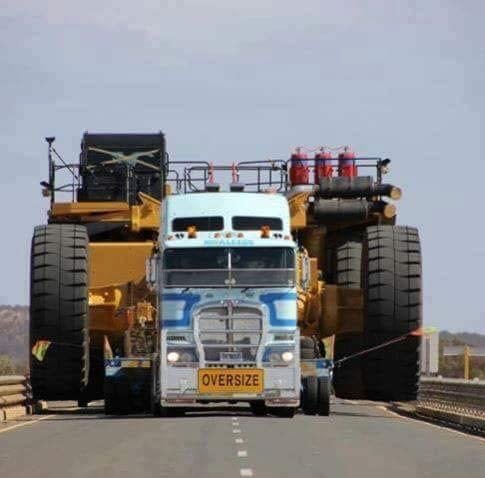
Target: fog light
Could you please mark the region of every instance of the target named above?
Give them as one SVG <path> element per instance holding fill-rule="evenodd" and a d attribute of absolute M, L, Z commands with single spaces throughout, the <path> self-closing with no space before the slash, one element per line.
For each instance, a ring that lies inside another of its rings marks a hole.
<path fill-rule="evenodd" d="M 176 362 L 179 360 L 180 356 L 178 352 L 173 351 L 167 354 L 167 358 L 168 362 L 172 362 L 170 363 Z"/>
<path fill-rule="evenodd" d="M 282 353 L 281 357 L 284 362 L 290 362 L 293 360 L 294 356 L 293 352 L 290 351 L 286 351 Z"/>

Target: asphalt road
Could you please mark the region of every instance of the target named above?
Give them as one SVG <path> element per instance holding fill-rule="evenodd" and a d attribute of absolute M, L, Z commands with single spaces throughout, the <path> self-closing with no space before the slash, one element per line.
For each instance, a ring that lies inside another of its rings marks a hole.
<path fill-rule="evenodd" d="M 293 419 L 254 417 L 244 410 L 213 411 L 176 418 L 126 417 L 104 417 L 99 408 L 91 407 L 84 411 L 74 408 L 54 408 L 38 422 L 20 422 L 17 427 L 0 429 L 0 478 L 115 477 L 225 478 L 245 476 L 280 478 L 291 477 L 373 478 L 388 477 L 395 478 L 458 477 L 469 478 L 485 476 L 485 440 L 392 414 L 377 405 L 336 401 L 330 418 L 298 415 Z"/>

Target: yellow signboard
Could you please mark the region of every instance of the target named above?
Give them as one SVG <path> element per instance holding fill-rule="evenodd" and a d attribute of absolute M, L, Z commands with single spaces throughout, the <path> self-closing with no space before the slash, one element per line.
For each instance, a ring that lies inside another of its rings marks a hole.
<path fill-rule="evenodd" d="M 261 369 L 199 369 L 198 374 L 198 390 L 200 394 L 226 394 L 243 393 L 258 394 L 263 392 L 264 380 L 264 371 Z"/>

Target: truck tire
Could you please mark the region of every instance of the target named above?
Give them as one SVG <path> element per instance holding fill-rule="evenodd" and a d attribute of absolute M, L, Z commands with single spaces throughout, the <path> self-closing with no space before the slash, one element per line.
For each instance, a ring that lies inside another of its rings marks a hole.
<path fill-rule="evenodd" d="M 316 415 L 318 411 L 318 380 L 316 376 L 308 376 L 303 378 L 303 387 L 302 406 L 303 412 L 307 415 Z"/>
<path fill-rule="evenodd" d="M 367 228 L 364 244 L 364 271 L 363 278 L 365 290 L 365 347 L 369 348 L 405 334 L 422 326 L 421 249 L 417 228 L 405 226 L 373 226 Z M 408 336 L 404 341 L 370 353 L 364 360 L 364 380 L 367 398 L 373 400 L 396 401 L 417 400 L 419 379 L 420 337 Z"/>
<path fill-rule="evenodd" d="M 88 236 L 85 226 L 67 224 L 50 224 L 34 228 L 31 251 L 30 319 L 30 343 L 31 349 L 40 339 L 51 342 L 44 357 L 41 361 L 32 356 L 30 365 L 33 399 L 56 400 L 78 400 L 88 383 L 89 365 L 88 294 Z"/>
<path fill-rule="evenodd" d="M 330 381 L 328 377 L 321 376 L 323 377 L 318 377 L 318 408 L 317 413 L 321 416 L 329 416 L 330 410 Z"/>
<path fill-rule="evenodd" d="M 362 273 L 362 240 L 358 235 L 342 238 L 336 245 L 334 251 L 333 266 L 335 285 L 356 289 L 361 289 Z M 339 366 L 335 368 L 333 381 L 336 397 L 348 399 L 360 399 L 364 397 L 364 393 L 362 377 L 362 361 L 359 357 L 343 363 Z M 363 333 L 343 333 L 335 335 L 334 350 L 334 359 L 339 360 L 343 358 L 354 354 L 362 350 L 364 345 L 364 340 Z"/>
<path fill-rule="evenodd" d="M 117 400 L 116 394 L 115 385 L 112 380 L 107 380 L 104 385 L 104 411 L 106 415 L 117 415 L 120 413 L 119 404 Z"/>
<path fill-rule="evenodd" d="M 364 238 L 363 263 L 363 277 L 365 312 L 365 348 L 372 347 L 408 333 L 422 325 L 422 291 L 421 276 L 422 272 L 420 240 L 417 229 L 406 226 L 396 226 L 383 225 L 368 227 Z M 367 398 L 372 400 L 395 401 L 416 400 L 419 380 L 420 337 L 409 336 L 404 341 L 370 353 L 364 360 L 363 377 Z"/>

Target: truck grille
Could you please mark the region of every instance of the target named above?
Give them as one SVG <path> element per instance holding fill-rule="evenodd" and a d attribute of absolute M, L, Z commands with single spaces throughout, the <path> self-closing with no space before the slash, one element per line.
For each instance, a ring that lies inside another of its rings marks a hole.
<path fill-rule="evenodd" d="M 235 305 L 229 301 L 228 304 L 206 307 L 200 310 L 196 317 L 199 329 L 199 339 L 204 353 L 206 364 L 215 366 L 225 364 L 231 364 L 235 366 L 249 365 L 256 362 L 257 352 L 262 340 L 262 311 L 255 307 Z"/>

